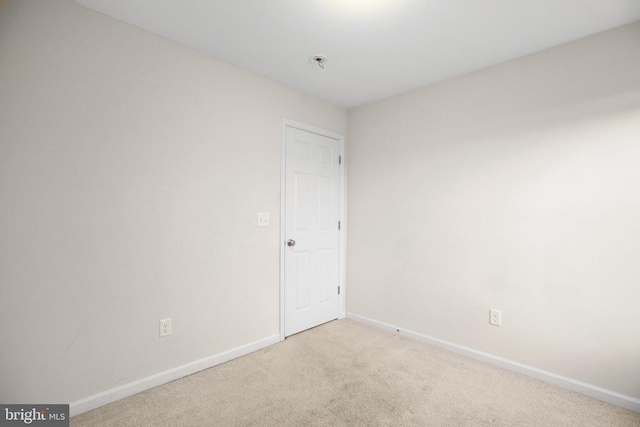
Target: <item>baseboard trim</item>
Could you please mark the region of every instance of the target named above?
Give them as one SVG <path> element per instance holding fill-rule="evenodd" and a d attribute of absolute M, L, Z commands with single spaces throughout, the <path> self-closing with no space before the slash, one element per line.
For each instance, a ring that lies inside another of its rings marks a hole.
<path fill-rule="evenodd" d="M 434 345 L 502 368 L 517 372 L 536 379 L 609 403 L 640 413 L 640 399 L 636 398 L 556 374 L 487 353 L 411 331 L 392 325 L 352 313 L 347 312 L 346 317 L 390 332 L 397 333 L 408 338 Z"/>
<path fill-rule="evenodd" d="M 123 385 L 70 403 L 70 417 L 74 416 L 127 397 L 158 386 L 212 367 L 280 342 L 280 335 L 278 334 L 234 349 L 188 363 Z"/>

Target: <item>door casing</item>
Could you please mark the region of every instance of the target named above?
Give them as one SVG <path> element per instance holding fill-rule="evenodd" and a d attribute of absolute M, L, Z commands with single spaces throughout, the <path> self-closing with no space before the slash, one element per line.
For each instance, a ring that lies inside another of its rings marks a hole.
<path fill-rule="evenodd" d="M 336 140 L 339 147 L 338 151 L 342 157 L 342 163 L 339 169 L 339 186 L 340 190 L 339 201 L 339 213 L 341 224 L 339 235 L 339 285 L 341 290 L 339 297 L 339 310 L 338 319 L 345 318 L 346 264 L 346 233 L 347 229 L 346 216 L 346 176 L 345 139 L 344 135 L 288 119 L 283 119 L 282 124 L 281 174 L 281 200 L 280 223 L 280 337 L 281 342 L 285 339 L 285 252 L 286 230 L 285 218 L 286 210 L 286 158 L 287 128 L 290 127 L 330 138 Z"/>

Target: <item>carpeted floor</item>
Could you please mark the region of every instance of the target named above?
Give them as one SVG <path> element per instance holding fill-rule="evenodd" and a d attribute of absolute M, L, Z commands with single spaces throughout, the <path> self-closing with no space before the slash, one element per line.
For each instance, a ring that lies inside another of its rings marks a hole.
<path fill-rule="evenodd" d="M 640 426 L 639 414 L 444 350 L 379 330 L 351 320 L 339 320 L 290 337 L 283 342 L 257 352 L 72 418 L 70 426 L 137 426 L 141 427 L 178 426 L 468 426 L 488 425 L 509 426 Z"/>

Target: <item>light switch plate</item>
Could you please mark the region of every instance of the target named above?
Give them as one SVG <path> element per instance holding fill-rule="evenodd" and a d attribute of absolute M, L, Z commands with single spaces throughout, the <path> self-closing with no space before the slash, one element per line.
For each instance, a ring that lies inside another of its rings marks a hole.
<path fill-rule="evenodd" d="M 270 225 L 269 222 L 269 213 L 263 212 L 259 212 L 258 215 L 258 227 L 267 227 Z"/>

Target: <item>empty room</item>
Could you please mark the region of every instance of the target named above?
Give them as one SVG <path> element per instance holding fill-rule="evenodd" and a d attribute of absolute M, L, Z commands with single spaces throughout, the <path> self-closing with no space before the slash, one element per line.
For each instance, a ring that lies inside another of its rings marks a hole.
<path fill-rule="evenodd" d="M 636 0 L 426 0 L 0 0 L 0 426 L 66 426 L 640 426 L 640 2 Z"/>

